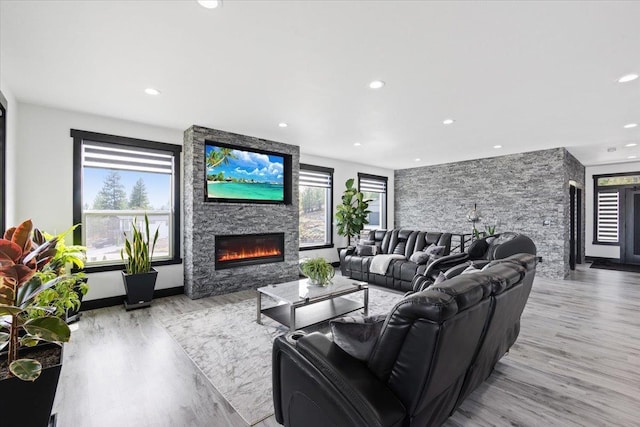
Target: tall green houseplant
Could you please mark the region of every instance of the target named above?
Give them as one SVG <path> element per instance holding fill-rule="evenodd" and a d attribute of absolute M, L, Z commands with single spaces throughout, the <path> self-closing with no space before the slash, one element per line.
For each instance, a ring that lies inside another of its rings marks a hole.
<path fill-rule="evenodd" d="M 349 247 L 351 244 L 351 238 L 359 234 L 368 222 L 367 218 L 370 212 L 368 209 L 370 200 L 364 199 L 364 195 L 354 185 L 354 179 L 350 178 L 345 182 L 346 188 L 342 196 L 342 203 L 337 206 L 336 219 L 339 235 L 347 237 Z"/>
<path fill-rule="evenodd" d="M 121 251 L 121 257 L 125 265 L 125 271 L 122 272 L 126 295 L 125 306 L 127 310 L 145 307 L 149 307 L 153 298 L 157 276 L 157 271 L 151 267 L 152 258 L 159 235 L 159 228 L 157 228 L 152 239 L 151 235 L 148 216 L 145 213 L 144 220 L 144 229 L 140 229 L 136 224 L 136 217 L 132 222 L 132 233 L 130 237 L 125 233 L 125 242 L 124 247 Z"/>
<path fill-rule="evenodd" d="M 151 272 L 151 261 L 160 230 L 156 229 L 152 243 L 151 241 L 148 216 L 145 213 L 144 220 L 145 227 L 144 232 L 136 226 L 136 217 L 132 222 L 132 235 L 130 241 L 125 232 L 125 243 L 124 247 L 121 251 L 121 257 L 125 265 L 126 273 L 130 275 L 135 274 Z"/>

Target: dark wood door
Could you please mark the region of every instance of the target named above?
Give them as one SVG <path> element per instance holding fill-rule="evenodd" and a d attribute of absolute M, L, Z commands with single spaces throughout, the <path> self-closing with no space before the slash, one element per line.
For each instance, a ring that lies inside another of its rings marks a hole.
<path fill-rule="evenodd" d="M 622 252 L 621 257 L 624 263 L 633 264 L 640 264 L 640 189 L 635 188 L 625 190 L 625 213 L 624 244 L 622 248 Z"/>

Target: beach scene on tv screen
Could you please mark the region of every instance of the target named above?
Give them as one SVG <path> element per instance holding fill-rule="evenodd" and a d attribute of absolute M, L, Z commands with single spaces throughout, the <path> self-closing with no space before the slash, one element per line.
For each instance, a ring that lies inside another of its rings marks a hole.
<path fill-rule="evenodd" d="M 271 155 L 211 145 L 207 145 L 205 149 L 207 173 L 207 188 L 208 198 L 217 199 L 241 199 L 280 202 L 284 201 L 284 172 L 283 167 L 284 157 L 275 155 Z"/>

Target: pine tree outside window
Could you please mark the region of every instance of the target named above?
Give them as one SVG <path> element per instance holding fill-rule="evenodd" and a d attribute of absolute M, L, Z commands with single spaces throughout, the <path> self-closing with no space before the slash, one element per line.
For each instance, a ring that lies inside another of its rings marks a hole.
<path fill-rule="evenodd" d="M 121 268 L 120 250 L 124 241 L 124 233 L 131 232 L 131 222 L 134 217 L 143 222 L 145 213 L 149 216 L 151 230 L 159 229 L 159 237 L 154 254 L 154 265 L 179 262 L 179 183 L 179 158 L 181 146 L 73 130 L 71 134 L 74 138 L 74 223 L 81 222 L 82 226 L 74 237 L 76 242 L 87 246 L 87 262 L 88 272 Z"/>

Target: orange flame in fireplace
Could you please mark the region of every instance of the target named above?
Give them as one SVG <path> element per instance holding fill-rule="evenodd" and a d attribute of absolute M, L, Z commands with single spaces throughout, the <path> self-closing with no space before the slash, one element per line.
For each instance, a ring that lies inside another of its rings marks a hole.
<path fill-rule="evenodd" d="M 225 261 L 238 260 L 250 258 L 254 258 L 272 256 L 278 256 L 282 254 L 280 250 L 276 248 L 270 248 L 266 249 L 260 248 L 249 250 L 242 250 L 238 252 L 228 252 L 219 256 L 218 261 Z"/>

